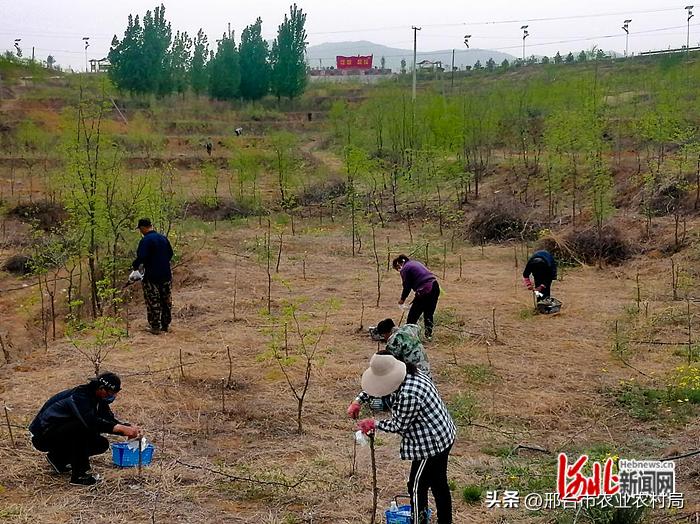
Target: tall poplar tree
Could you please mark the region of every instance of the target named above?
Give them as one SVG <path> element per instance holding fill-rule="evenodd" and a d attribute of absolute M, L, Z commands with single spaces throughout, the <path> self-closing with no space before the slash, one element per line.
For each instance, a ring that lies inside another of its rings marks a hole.
<path fill-rule="evenodd" d="M 209 49 L 208 40 L 202 29 L 199 29 L 193 43 L 193 52 L 189 72 L 190 82 L 193 92 L 198 95 L 207 91 L 208 84 L 207 60 L 209 53 Z"/>
<path fill-rule="evenodd" d="M 136 16 L 129 15 L 127 27 L 121 41 L 114 35 L 108 56 L 111 66 L 109 72 L 109 77 L 118 88 L 132 93 L 143 93 L 145 89 L 143 65 L 142 42 L 142 29 L 138 15 Z"/>
<path fill-rule="evenodd" d="M 169 68 L 167 81 L 161 84 L 164 94 L 169 93 L 174 91 L 181 95 L 185 93 L 189 84 L 189 73 L 191 58 L 191 54 L 192 40 L 186 32 L 182 33 L 178 31 L 173 40 L 172 45 L 168 53 L 168 62 Z"/>
<path fill-rule="evenodd" d="M 272 75 L 271 83 L 273 92 L 279 98 L 283 97 L 293 98 L 299 96 L 304 92 L 307 82 L 307 67 L 305 61 L 305 53 L 307 45 L 307 34 L 305 28 L 306 14 L 294 4 L 290 9 L 289 16 L 285 15 L 284 22 L 278 27 L 278 35 L 273 43 L 271 55 Z"/>
<path fill-rule="evenodd" d="M 218 41 L 218 46 L 216 54 L 211 60 L 208 67 L 209 71 L 209 93 L 212 98 L 223 100 L 231 100 L 237 98 L 240 94 L 241 73 L 239 59 L 239 55 L 234 42 L 233 35 L 228 35 L 224 34 L 223 38 Z"/>
<path fill-rule="evenodd" d="M 242 32 L 240 48 L 240 63 L 241 75 L 240 92 L 242 97 L 249 100 L 257 100 L 265 96 L 269 90 L 270 76 L 270 65 L 268 60 L 269 52 L 267 43 L 262 36 L 262 21 L 259 17 L 255 23 L 248 26 Z"/>
<path fill-rule="evenodd" d="M 171 43 L 172 35 L 170 23 L 165 20 L 165 8 L 163 3 L 153 11 L 147 11 L 143 19 L 143 38 L 142 45 L 146 88 L 148 93 L 162 93 L 163 89 L 161 84 L 167 81 L 168 66 L 167 53 Z"/>

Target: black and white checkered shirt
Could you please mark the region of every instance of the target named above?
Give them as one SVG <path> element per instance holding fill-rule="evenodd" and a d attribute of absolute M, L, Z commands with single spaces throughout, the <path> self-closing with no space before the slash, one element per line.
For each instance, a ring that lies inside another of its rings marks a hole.
<path fill-rule="evenodd" d="M 402 438 L 400 450 L 401 458 L 405 460 L 422 460 L 437 455 L 454 443 L 456 428 L 446 406 L 440 397 L 432 381 L 424 374 L 418 372 L 414 374 L 407 374 L 406 378 L 397 391 L 390 395 L 391 413 L 391 419 L 378 421 L 376 428 L 383 431 L 400 434 Z"/>

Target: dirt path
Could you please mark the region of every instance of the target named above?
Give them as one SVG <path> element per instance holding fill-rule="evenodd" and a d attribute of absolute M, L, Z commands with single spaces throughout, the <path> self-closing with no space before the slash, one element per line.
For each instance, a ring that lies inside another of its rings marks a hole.
<path fill-rule="evenodd" d="M 326 167 L 331 173 L 336 175 L 342 173 L 343 169 L 344 169 L 342 160 L 335 155 L 332 151 L 320 149 L 318 147 L 319 138 L 312 138 L 301 147 L 302 151 L 309 154 L 320 163 Z"/>

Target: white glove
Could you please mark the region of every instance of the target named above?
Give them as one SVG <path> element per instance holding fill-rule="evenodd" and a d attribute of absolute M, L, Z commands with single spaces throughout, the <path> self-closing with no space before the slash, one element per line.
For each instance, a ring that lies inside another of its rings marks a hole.
<path fill-rule="evenodd" d="M 137 270 L 135 270 L 131 272 L 129 276 L 129 280 L 130 282 L 134 282 L 142 280 L 143 276 L 143 274 Z"/>

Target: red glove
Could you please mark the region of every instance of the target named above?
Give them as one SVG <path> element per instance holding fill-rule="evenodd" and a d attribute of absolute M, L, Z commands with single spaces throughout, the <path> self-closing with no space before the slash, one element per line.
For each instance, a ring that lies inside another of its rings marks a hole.
<path fill-rule="evenodd" d="M 545 290 L 545 286 L 546 285 L 543 284 L 539 285 L 536 289 L 537 291 L 542 292 Z"/>
<path fill-rule="evenodd" d="M 360 413 L 361 409 L 361 405 L 358 401 L 353 401 L 349 406 L 347 409 L 347 413 L 349 417 L 353 419 L 357 419 Z"/>
<path fill-rule="evenodd" d="M 357 426 L 359 430 L 366 435 L 374 433 L 376 425 L 374 418 L 368 418 L 362 420 L 358 422 Z"/>
<path fill-rule="evenodd" d="M 523 284 L 527 289 L 532 291 L 533 289 L 533 285 L 531 280 L 529 279 L 531 278 L 523 278 Z"/>

